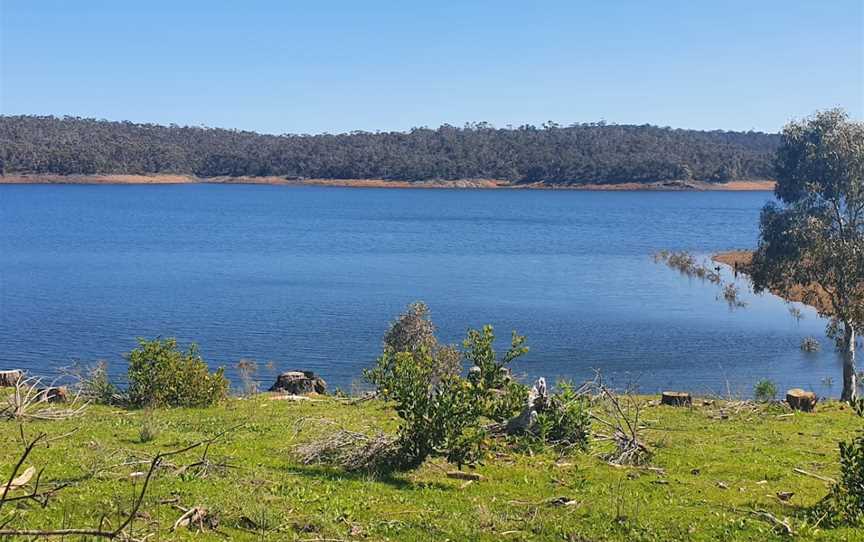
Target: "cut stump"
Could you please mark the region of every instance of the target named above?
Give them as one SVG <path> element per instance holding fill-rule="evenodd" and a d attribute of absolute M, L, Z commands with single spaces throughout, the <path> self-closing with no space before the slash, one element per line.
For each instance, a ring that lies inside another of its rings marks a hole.
<path fill-rule="evenodd" d="M 661 404 L 672 406 L 692 406 L 692 398 L 690 394 L 686 392 L 680 392 L 664 391 L 661 395 Z"/>
<path fill-rule="evenodd" d="M 791 409 L 807 412 L 813 411 L 817 402 L 817 395 L 813 392 L 809 392 L 799 388 L 795 388 L 787 391 L 786 400 Z"/>
<path fill-rule="evenodd" d="M 276 381 L 268 391 L 275 392 L 281 392 L 293 395 L 302 395 L 314 393 L 323 394 L 326 392 L 326 382 L 311 371 L 290 371 L 282 373 L 278 376 Z"/>
<path fill-rule="evenodd" d="M 14 387 L 19 380 L 19 379 L 23 378 L 23 371 L 19 370 L 5 370 L 0 372 L 0 387 Z"/>

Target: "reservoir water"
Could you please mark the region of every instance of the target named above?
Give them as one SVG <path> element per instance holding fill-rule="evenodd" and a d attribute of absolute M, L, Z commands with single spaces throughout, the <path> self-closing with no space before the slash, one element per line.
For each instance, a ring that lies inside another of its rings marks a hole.
<path fill-rule="evenodd" d="M 106 360 L 115 376 L 126 372 L 123 354 L 135 346 L 135 337 L 177 337 L 183 344 L 195 340 L 210 366 L 225 365 L 231 377 L 241 357 L 259 362 L 259 378 L 267 385 L 278 370 L 313 369 L 333 385 L 348 390 L 359 385 L 362 369 L 373 363 L 389 321 L 415 299 L 427 302 L 444 342 L 460 342 L 467 328 L 493 323 L 504 349 L 513 328 L 526 335 L 532 351 L 518 362 L 514 371 L 525 378 L 585 380 L 598 368 L 617 385 L 635 384 L 646 393 L 664 388 L 748 395 L 757 379 L 770 378 L 783 388 L 797 386 L 835 397 L 840 391 L 840 361 L 824 334 L 825 322 L 808 308 L 799 322 L 776 296 L 752 296 L 745 281 L 738 280 L 748 307 L 732 310 L 718 298 L 718 287 L 686 278 L 651 259 L 654 250 L 688 250 L 705 257 L 718 250 L 753 247 L 757 239 L 759 209 L 773 196 L 758 192 L 607 192 L 484 190 L 364 189 L 246 185 L 91 186 L 81 185 L 0 185 L 0 368 L 21 368 L 47 377 L 76 361 Z M 823 343 L 820 353 L 801 352 L 801 339 L 812 334 Z"/>

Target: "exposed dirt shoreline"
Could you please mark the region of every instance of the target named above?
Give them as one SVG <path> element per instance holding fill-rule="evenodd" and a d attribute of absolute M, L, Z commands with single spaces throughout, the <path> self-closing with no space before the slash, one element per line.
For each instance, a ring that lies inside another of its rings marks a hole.
<path fill-rule="evenodd" d="M 475 179 L 420 181 L 408 181 L 373 179 L 288 179 L 281 177 L 209 177 L 203 178 L 187 175 L 158 174 L 154 175 L 60 175 L 8 174 L 0 177 L 0 184 L 208 184 L 259 184 L 297 186 L 331 186 L 365 188 L 514 189 L 580 190 L 601 191 L 772 191 L 775 185 L 774 181 L 756 180 L 743 180 L 724 183 L 710 183 L 699 181 L 675 181 L 648 183 L 579 184 L 571 185 L 549 183 L 513 184 L 503 180 L 491 179 Z"/>
<path fill-rule="evenodd" d="M 815 308 L 821 313 L 828 314 L 832 313 L 830 299 L 827 294 L 819 285 L 815 283 L 809 286 L 796 286 L 786 293 L 771 290 L 773 294 L 790 301 L 800 302 Z M 753 257 L 753 252 L 745 250 L 737 250 L 718 253 L 712 256 L 712 260 L 733 268 L 737 267 L 739 272 L 747 274 Z"/>

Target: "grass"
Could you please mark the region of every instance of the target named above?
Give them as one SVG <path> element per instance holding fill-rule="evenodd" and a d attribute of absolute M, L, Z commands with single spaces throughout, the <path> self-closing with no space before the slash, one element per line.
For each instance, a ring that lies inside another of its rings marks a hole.
<path fill-rule="evenodd" d="M 644 411 L 645 439 L 655 452 L 651 469 L 614 468 L 598 458 L 604 446 L 597 443 L 589 453 L 558 454 L 550 450 L 520 451 L 510 444 L 497 443 L 488 460 L 476 470 L 484 479 L 470 482 L 445 476 L 454 467 L 434 460 L 416 471 L 379 480 L 297 462 L 291 457 L 294 446 L 342 427 L 360 431 L 394 430 L 396 414 L 377 400 L 352 405 L 331 397 L 315 401 L 273 401 L 265 394 L 246 399 L 232 399 L 214 408 L 131 411 L 93 405 L 80 419 L 24 422 L 23 429 L 31 437 L 43 431 L 53 437 L 78 429 L 72 435 L 36 449 L 26 463 L 44 469 L 43 482 L 71 483 L 45 507 L 19 505 L 17 528 L 96 527 L 105 514 L 106 526 L 119 524 L 142 480 L 129 474 L 147 469 L 145 462 L 153 455 L 206 439 L 239 424 L 209 447 L 208 458 L 215 466 L 204 475 L 193 469 L 180 470 L 201 458 L 200 448 L 169 459 L 174 468 L 159 469 L 133 527 L 133 537 L 156 533 L 147 540 L 546 540 L 563 541 L 637 540 L 784 540 L 770 522 L 747 511 L 760 509 L 789 520 L 799 540 L 864 540 L 864 528 L 820 529 L 806 519 L 806 509 L 828 492 L 826 482 L 792 472 L 795 467 L 824 476 L 837 477 L 837 441 L 847 438 L 862 421 L 840 403 L 820 403 L 816 414 L 790 413 L 771 405 L 726 410 L 727 417 L 718 416 L 722 404 L 684 408 L 649 405 Z M 21 451 L 19 423 L 3 420 L 0 425 L 0 475 L 5 480 Z M 219 521 L 218 532 L 170 531 L 173 524 L 183 513 L 178 507 L 206 507 Z M 139 437 L 143 426 L 155 428 L 151 441 Z M 787 504 L 775 496 L 779 492 L 795 492 Z M 12 510 L 12 502 L 4 507 L 3 516 Z"/>

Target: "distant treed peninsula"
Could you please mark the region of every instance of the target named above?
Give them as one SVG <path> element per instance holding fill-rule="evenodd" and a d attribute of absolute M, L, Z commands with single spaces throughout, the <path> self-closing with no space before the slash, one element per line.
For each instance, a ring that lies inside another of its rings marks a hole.
<path fill-rule="evenodd" d="M 72 117 L 34 116 L 0 116 L 0 172 L 5 176 L 181 175 L 202 178 L 281 178 L 289 181 L 341 179 L 396 181 L 412 183 L 482 179 L 510 185 L 570 186 L 642 184 L 684 182 L 715 184 L 746 180 L 771 180 L 778 135 L 758 132 L 700 131 L 651 126 L 592 123 L 561 126 L 549 122 L 540 127 L 495 128 L 483 122 L 460 127 L 444 125 L 436 129 L 416 128 L 406 132 L 359 132 L 312 135 L 265 135 L 252 132 L 213 128 L 139 124 Z"/>

